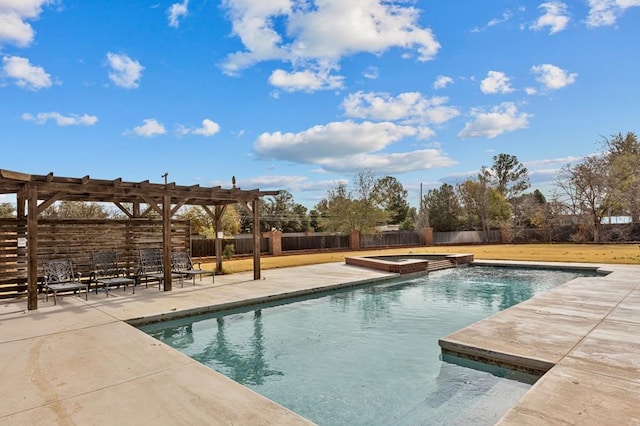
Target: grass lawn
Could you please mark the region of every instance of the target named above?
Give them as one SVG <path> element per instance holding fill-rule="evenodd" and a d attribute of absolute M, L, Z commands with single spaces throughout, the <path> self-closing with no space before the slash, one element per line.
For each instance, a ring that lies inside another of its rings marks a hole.
<path fill-rule="evenodd" d="M 636 244 L 525 244 L 521 245 L 477 245 L 422 247 L 395 249 L 322 253 L 276 256 L 261 256 L 261 266 L 263 270 L 267 269 L 333 262 L 344 262 L 344 257 L 371 254 L 439 253 L 473 253 L 475 259 L 541 261 L 625 264 L 640 264 L 640 246 Z M 234 273 L 253 270 L 253 258 L 243 258 L 238 260 L 223 261 L 223 268 L 226 273 Z M 204 263 L 204 269 L 213 269 L 213 263 Z"/>

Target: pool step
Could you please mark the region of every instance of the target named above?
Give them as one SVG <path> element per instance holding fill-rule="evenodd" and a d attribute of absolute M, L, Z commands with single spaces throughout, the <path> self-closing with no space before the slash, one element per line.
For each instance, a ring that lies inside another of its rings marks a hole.
<path fill-rule="evenodd" d="M 456 262 L 446 259 L 445 260 L 431 261 L 429 261 L 427 267 L 427 271 L 430 272 L 443 269 L 452 268 L 457 266 Z"/>

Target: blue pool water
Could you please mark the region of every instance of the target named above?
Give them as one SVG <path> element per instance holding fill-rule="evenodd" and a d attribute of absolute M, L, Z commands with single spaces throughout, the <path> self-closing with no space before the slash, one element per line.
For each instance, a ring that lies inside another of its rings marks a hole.
<path fill-rule="evenodd" d="M 145 326 L 143 331 L 268 398 L 321 425 L 449 424 L 494 424 L 529 388 L 530 384 L 510 379 L 512 373 L 495 369 L 492 373 L 465 367 L 458 363 L 443 362 L 437 339 L 585 273 L 578 272 L 484 267 L 466 267 L 433 272 L 426 276 L 336 292 L 279 305 L 262 305 L 242 310 L 205 315 Z"/>

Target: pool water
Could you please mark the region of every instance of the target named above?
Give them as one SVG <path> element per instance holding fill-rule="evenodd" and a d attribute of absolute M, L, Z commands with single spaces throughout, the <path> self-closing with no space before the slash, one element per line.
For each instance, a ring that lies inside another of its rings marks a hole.
<path fill-rule="evenodd" d="M 464 267 L 433 272 L 422 277 L 340 291 L 280 305 L 262 305 L 242 310 L 205 315 L 145 326 L 142 330 L 204 364 L 320 425 L 355 425 L 422 424 L 474 425 L 493 424 L 530 388 L 531 378 L 495 368 L 490 372 L 465 367 L 465 362 L 444 362 L 437 341 L 442 337 L 585 273 L 580 272 L 488 267 Z"/>

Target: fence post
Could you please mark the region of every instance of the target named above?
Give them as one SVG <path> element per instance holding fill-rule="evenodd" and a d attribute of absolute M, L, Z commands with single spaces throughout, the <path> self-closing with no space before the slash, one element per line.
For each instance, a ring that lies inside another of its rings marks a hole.
<path fill-rule="evenodd" d="M 263 237 L 268 238 L 269 242 L 269 253 L 274 256 L 278 256 L 282 254 L 282 231 L 268 231 L 263 233 Z"/>
<path fill-rule="evenodd" d="M 505 244 L 509 243 L 511 242 L 510 233 L 510 229 L 507 227 L 501 227 L 500 230 L 500 243 Z"/>
<path fill-rule="evenodd" d="M 353 250 L 360 250 L 361 246 L 360 245 L 360 231 L 356 230 L 352 230 L 350 234 L 350 249 Z"/>
<path fill-rule="evenodd" d="M 428 227 L 424 229 L 425 246 L 433 246 L 433 227 Z"/>

